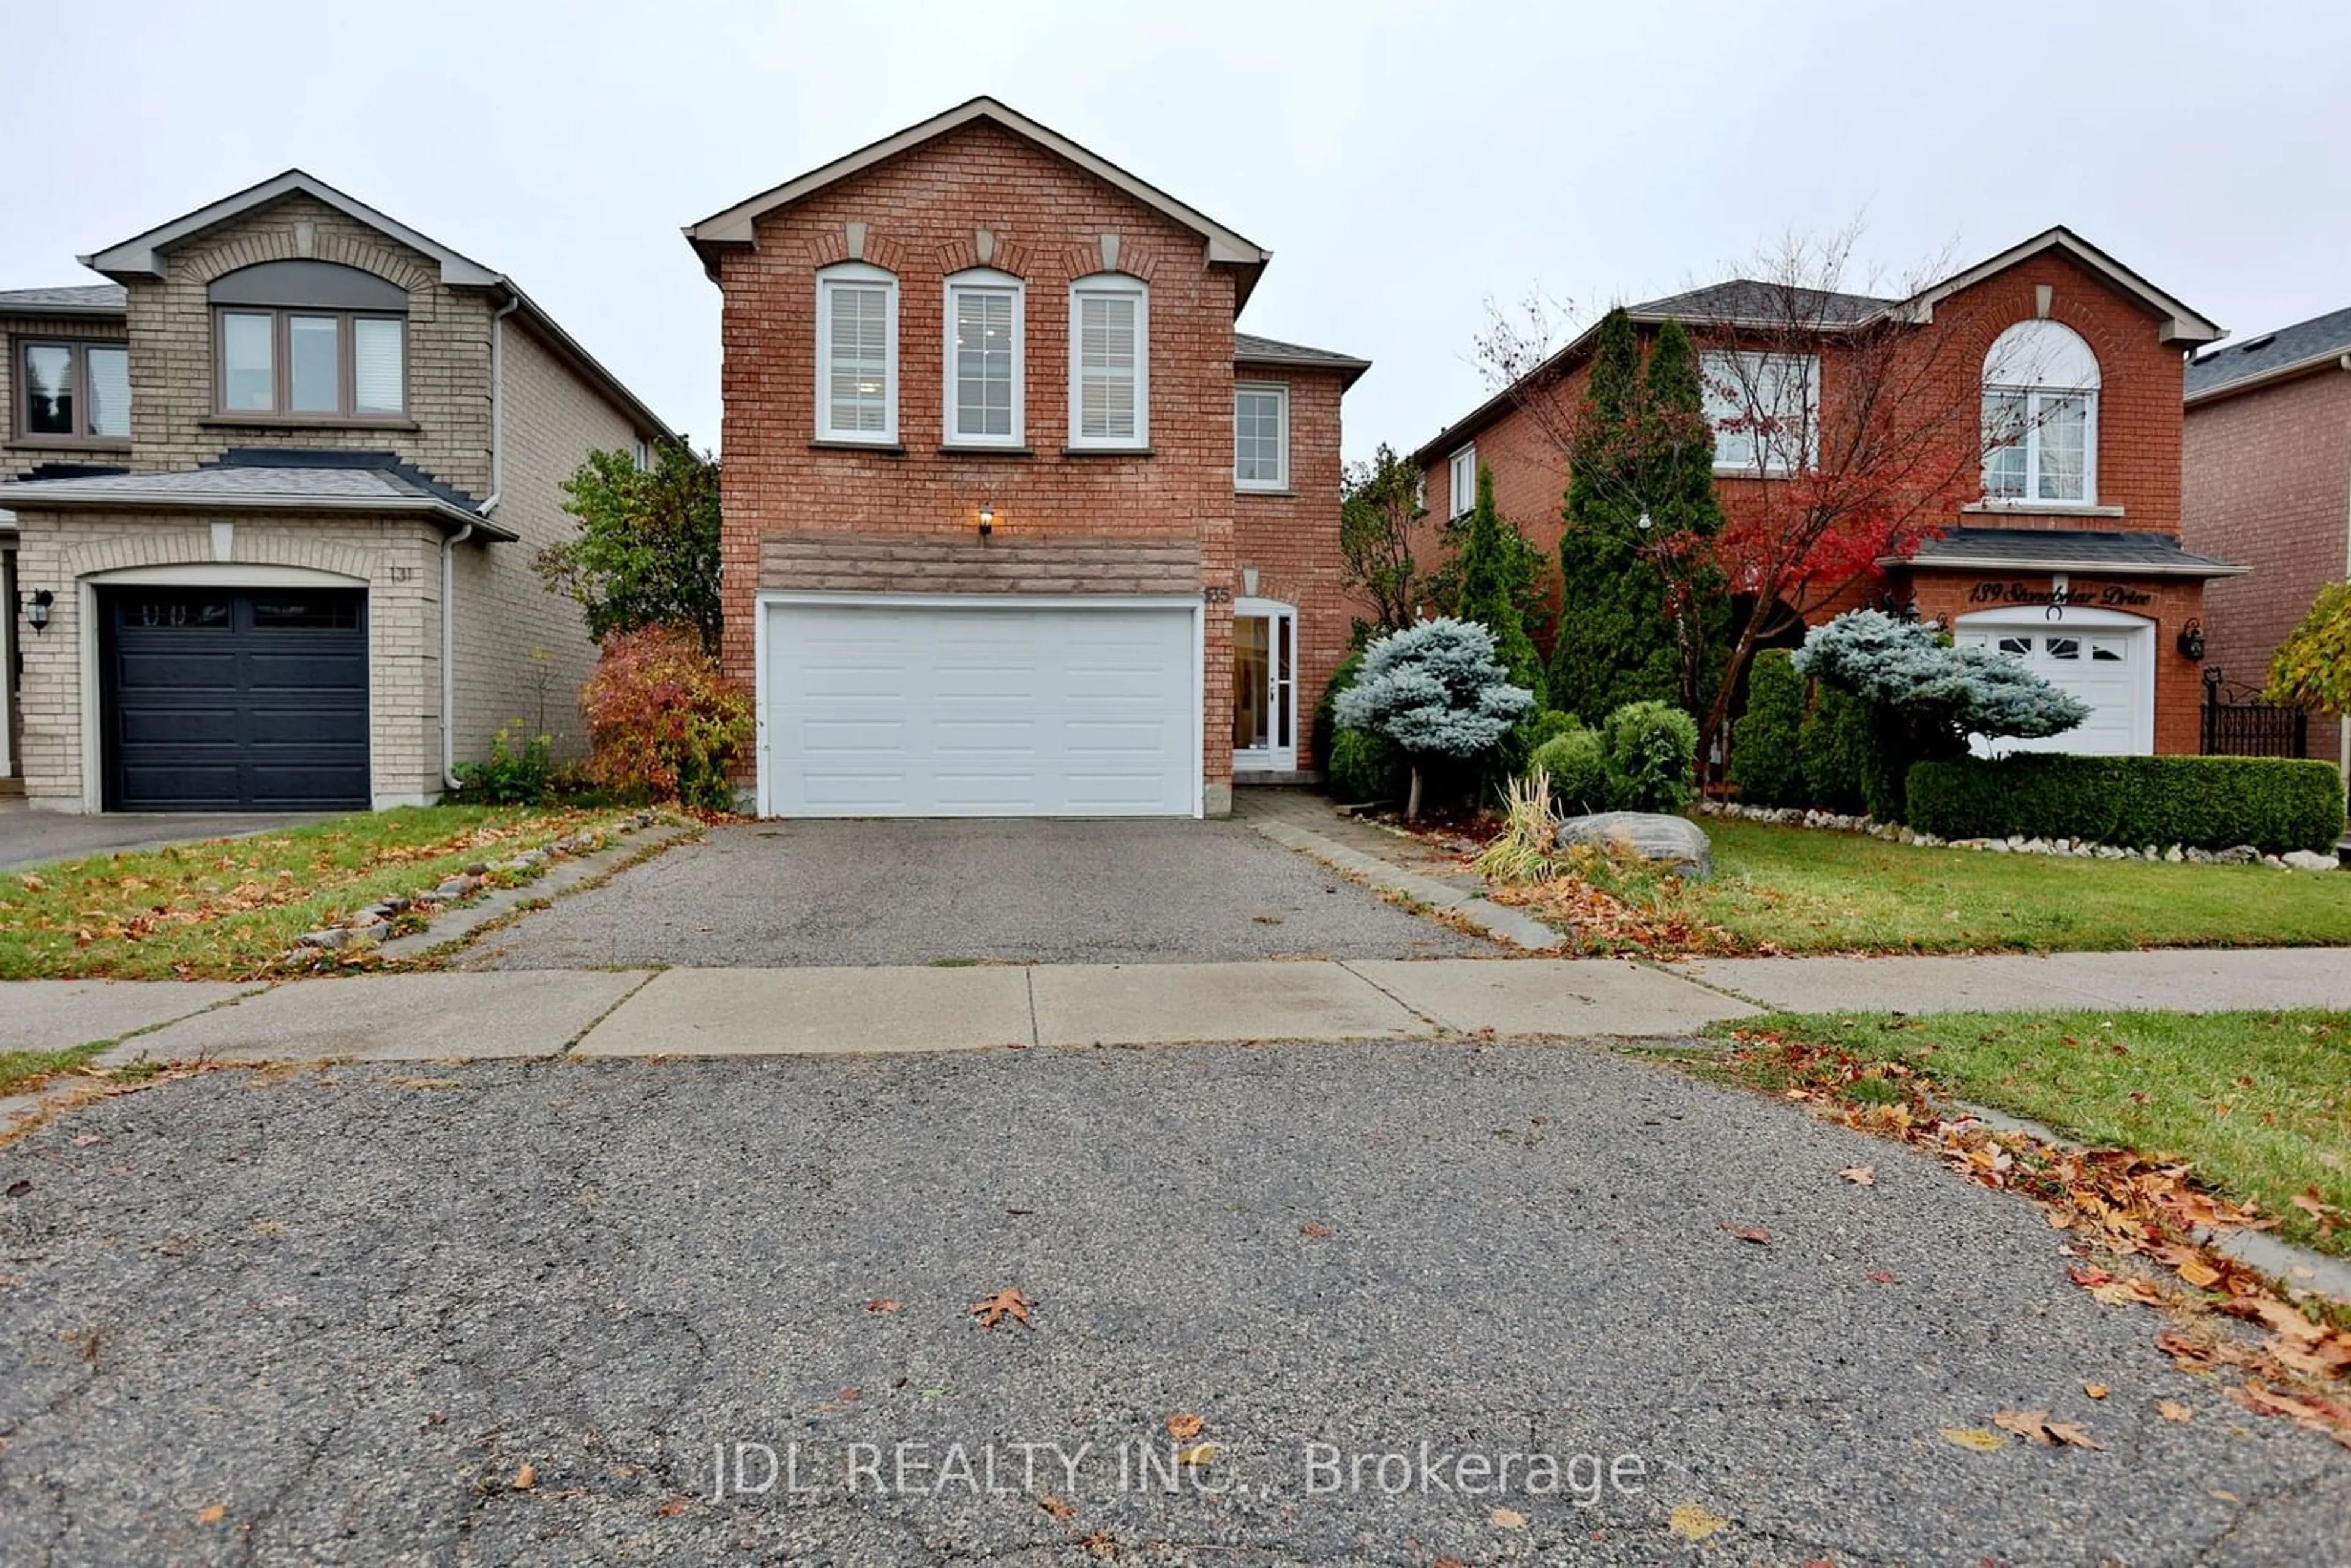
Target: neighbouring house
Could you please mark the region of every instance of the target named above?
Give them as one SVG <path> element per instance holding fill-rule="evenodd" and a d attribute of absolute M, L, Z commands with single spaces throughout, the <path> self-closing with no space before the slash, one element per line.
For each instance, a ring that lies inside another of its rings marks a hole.
<path fill-rule="evenodd" d="M 2306 613 L 2321 586 L 2351 577 L 2351 308 L 2213 349 L 2190 361 L 2186 370 L 2184 541 L 2191 548 L 2246 562 L 2255 570 L 2247 579 L 2213 585 L 2210 601 L 2210 656 L 2235 691 L 2262 686 L 2273 652 Z M 2334 759 L 2351 776 L 2351 723 L 2312 714 L 2300 726 L 2305 756 Z"/>
<path fill-rule="evenodd" d="M 1866 335 L 1915 334 L 1916 351 L 1943 367 L 1949 452 L 1927 455 L 1917 471 L 1937 476 L 1923 517 L 1929 532 L 1907 556 L 1880 559 L 1849 581 L 1818 585 L 1786 616 L 1784 640 L 1800 639 L 1802 626 L 1866 603 L 1908 610 L 1949 627 L 1960 641 L 1999 648 L 2091 704 L 2093 716 L 2075 731 L 2043 742 L 2002 742 L 2002 747 L 2119 754 L 2198 750 L 2201 692 L 2196 636 L 2207 613 L 2206 583 L 2245 569 L 2182 547 L 2180 396 L 2185 356 L 2223 330 L 2070 231 L 2058 226 L 1904 298 L 1788 289 L 1777 283 L 1739 278 L 1629 308 L 1645 339 L 1668 319 L 1680 320 L 1699 345 L 1721 506 L 1733 528 L 1835 432 L 1853 345 Z M 1416 450 L 1432 518 L 1458 516 L 1471 505 L 1478 465 L 1493 469 L 1499 508 L 1555 555 L 1568 472 L 1552 416 L 1583 397 L 1596 327 Z M 1757 354 L 1740 343 L 1749 331 L 1793 320 L 1809 331 L 1802 350 Z M 1978 418 L 2001 421 L 1998 430 L 1979 440 Z"/>
<path fill-rule="evenodd" d="M 723 296 L 725 666 L 758 694 L 757 808 L 763 815 L 1221 815 L 1236 779 L 1295 779 L 1317 769 L 1305 718 L 1351 638 L 1339 551 L 1341 398 L 1367 361 L 1235 330 L 1270 254 L 1252 241 L 1038 122 L 983 96 L 694 224 L 685 233 Z"/>
<path fill-rule="evenodd" d="M 11 607 L 0 755 L 35 806 L 68 811 L 378 808 L 437 800 L 456 760 L 483 758 L 502 724 L 580 737 L 575 695 L 594 658 L 577 605 L 541 586 L 531 556 L 571 531 L 559 486 L 592 449 L 636 449 L 642 462 L 669 428 L 507 278 L 303 172 L 291 171 L 80 259 L 110 283 L 0 291 L 0 392 L 9 419 L 0 486 L 0 548 Z"/>

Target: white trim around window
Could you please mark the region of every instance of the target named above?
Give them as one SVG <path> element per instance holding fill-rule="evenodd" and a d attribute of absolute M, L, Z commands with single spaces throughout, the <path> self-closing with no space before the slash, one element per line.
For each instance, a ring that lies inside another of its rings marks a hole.
<path fill-rule="evenodd" d="M 1715 438 L 1714 469 L 1722 475 L 1781 476 L 1814 466 L 1819 457 L 1820 363 L 1818 355 L 1707 350 L 1700 357 L 1703 407 Z"/>
<path fill-rule="evenodd" d="M 1285 382 L 1238 382 L 1235 388 L 1235 444 L 1234 485 L 1239 491 L 1284 492 L 1290 488 L 1290 389 Z"/>
<path fill-rule="evenodd" d="M 1070 346 L 1070 447 L 1091 450 L 1142 449 L 1149 446 L 1149 366 L 1148 290 L 1143 280 L 1123 274 L 1098 274 L 1076 279 L 1071 287 Z"/>
<path fill-rule="evenodd" d="M 945 301 L 942 445 L 1019 448 L 1025 442 L 1025 287 L 1019 277 L 989 268 L 973 268 L 953 274 L 946 279 Z"/>
<path fill-rule="evenodd" d="M 821 441 L 894 445 L 898 443 L 899 289 L 894 275 L 865 263 L 841 263 L 817 273 L 815 384 L 816 437 Z"/>
<path fill-rule="evenodd" d="M 1475 508 L 1478 467 L 1476 449 L 1473 443 L 1459 449 L 1451 455 L 1448 465 L 1448 519 L 1463 517 Z"/>

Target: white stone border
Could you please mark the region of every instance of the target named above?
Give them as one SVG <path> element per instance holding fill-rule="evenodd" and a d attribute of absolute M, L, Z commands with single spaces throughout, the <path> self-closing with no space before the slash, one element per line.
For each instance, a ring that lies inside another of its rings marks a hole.
<path fill-rule="evenodd" d="M 2026 853 L 2064 858 L 2140 861 L 2205 864 L 2264 864 L 2283 870 L 2316 872 L 2338 869 L 2338 857 L 2295 850 L 2284 855 L 2264 854 L 2250 844 L 2216 852 L 2179 845 L 2131 847 L 2099 844 L 2078 839 L 2030 838 L 2023 836 L 1948 840 L 1896 824 L 1878 822 L 1865 815 L 1847 815 L 1802 808 L 1751 807 L 1730 801 L 1702 800 L 1698 808 L 1700 814 L 1783 826 L 1865 833 L 1881 840 L 1921 847 L 1962 849 L 1998 853 Z"/>

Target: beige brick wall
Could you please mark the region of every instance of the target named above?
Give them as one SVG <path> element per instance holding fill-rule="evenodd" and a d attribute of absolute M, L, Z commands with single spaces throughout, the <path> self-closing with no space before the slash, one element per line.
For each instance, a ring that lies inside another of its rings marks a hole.
<path fill-rule="evenodd" d="M 391 451 L 473 496 L 487 495 L 490 476 L 489 304 L 486 296 L 441 287 L 437 263 L 306 196 L 294 196 L 193 238 L 169 252 L 166 278 L 136 280 L 128 285 L 132 400 L 131 467 L 141 470 L 185 470 L 235 447 L 294 446 Z M 249 265 L 302 257 L 304 225 L 309 233 L 308 257 L 358 267 L 408 289 L 405 420 L 360 423 L 215 415 L 213 324 L 206 287 L 215 278 Z"/>
<path fill-rule="evenodd" d="M 505 390 L 503 490 L 495 520 L 521 536 L 517 543 L 460 546 L 457 563 L 456 743 L 460 759 L 485 758 L 499 725 L 519 719 L 524 733 L 555 736 L 559 755 L 583 756 L 586 747 L 578 692 L 593 667 L 595 652 L 576 603 L 546 589 L 532 564 L 540 549 L 574 536 L 576 521 L 565 511 L 562 486 L 592 449 L 628 449 L 643 434 L 627 415 L 510 316 L 502 328 Z"/>
<path fill-rule="evenodd" d="M 432 797 L 438 789 L 438 533 L 428 524 L 298 516 L 235 523 L 228 563 L 218 561 L 210 521 L 181 515 L 117 515 L 29 511 L 19 513 L 18 581 L 28 589 L 48 585 L 57 595 L 46 632 L 22 641 L 22 767 L 27 794 L 37 805 L 74 811 L 84 808 L 83 734 L 85 651 L 82 584 L 127 569 L 265 564 L 330 572 L 366 587 L 371 659 L 371 768 L 375 803 L 387 806 Z"/>
<path fill-rule="evenodd" d="M 18 346 L 28 340 L 123 342 L 127 330 L 121 319 L 0 317 L 0 483 L 16 478 L 40 464 L 130 465 L 130 450 L 126 443 L 59 443 L 21 438 L 16 434 L 21 422 L 16 379 L 23 360 Z"/>

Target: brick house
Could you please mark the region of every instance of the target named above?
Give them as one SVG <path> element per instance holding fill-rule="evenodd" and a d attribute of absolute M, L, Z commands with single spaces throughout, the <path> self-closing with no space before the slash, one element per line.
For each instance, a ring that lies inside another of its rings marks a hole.
<path fill-rule="evenodd" d="M 1667 319 L 1679 319 L 1698 341 L 1717 449 L 1718 494 L 1733 526 L 1833 431 L 1853 343 L 1865 334 L 1899 335 L 1937 365 L 1947 416 L 1918 471 L 1937 476 L 1926 514 L 1933 534 L 1907 559 L 1882 560 L 1854 581 L 1819 589 L 1791 609 L 1783 641 L 1799 641 L 1802 626 L 1867 602 L 1909 607 L 1967 641 L 1999 648 L 2092 703 L 2093 717 L 2068 736 L 2003 747 L 2116 753 L 2198 750 L 2200 680 L 2186 633 L 2206 616 L 2205 584 L 2244 569 L 2182 549 L 2180 388 L 2186 352 L 2220 338 L 2222 329 L 2061 226 L 1902 299 L 1800 290 L 1793 308 L 1779 286 L 1740 278 L 1629 308 L 1645 340 Z M 1417 449 L 1432 519 L 1467 511 L 1479 465 L 1493 470 L 1499 508 L 1555 557 L 1567 475 L 1556 415 L 1583 397 L 1596 327 Z M 1782 344 L 1792 319 L 1806 327 L 1805 352 L 1750 353 L 1734 340 L 1768 308 Z M 1989 462 L 1979 465 L 1978 410 L 2009 433 Z"/>
<path fill-rule="evenodd" d="M 723 298 L 725 665 L 758 695 L 757 808 L 767 815 L 1222 814 L 1235 779 L 1292 779 L 1318 768 L 1301 715 L 1344 653 L 1350 630 L 1339 563 L 1340 402 L 1366 361 L 1238 332 L 1234 324 L 1270 258 L 1264 248 L 1042 125 L 982 97 L 803 174 L 686 229 Z"/>
<path fill-rule="evenodd" d="M 579 737 L 574 695 L 594 656 L 576 606 L 540 585 L 530 557 L 571 531 L 559 486 L 592 448 L 646 450 L 673 433 L 508 279 L 298 171 L 291 171 L 87 257 L 108 283 L 0 292 L 0 400 L 8 411 L 0 482 L 0 554 L 10 606 L 0 760 L 36 806 L 60 810 L 377 808 L 437 800 L 455 760 L 482 758 L 502 723 Z"/>
<path fill-rule="evenodd" d="M 2217 667 L 2245 687 L 2261 686 L 2276 647 L 2308 611 L 2320 587 L 2351 577 L 2351 308 L 2201 352 L 2186 369 L 2184 541 L 2191 548 L 2245 562 L 2255 570 L 2248 578 L 2214 585 L 2210 598 L 2210 657 Z M 2308 721 L 2305 755 L 2335 760 L 2351 776 L 2351 725 L 2315 714 Z"/>

